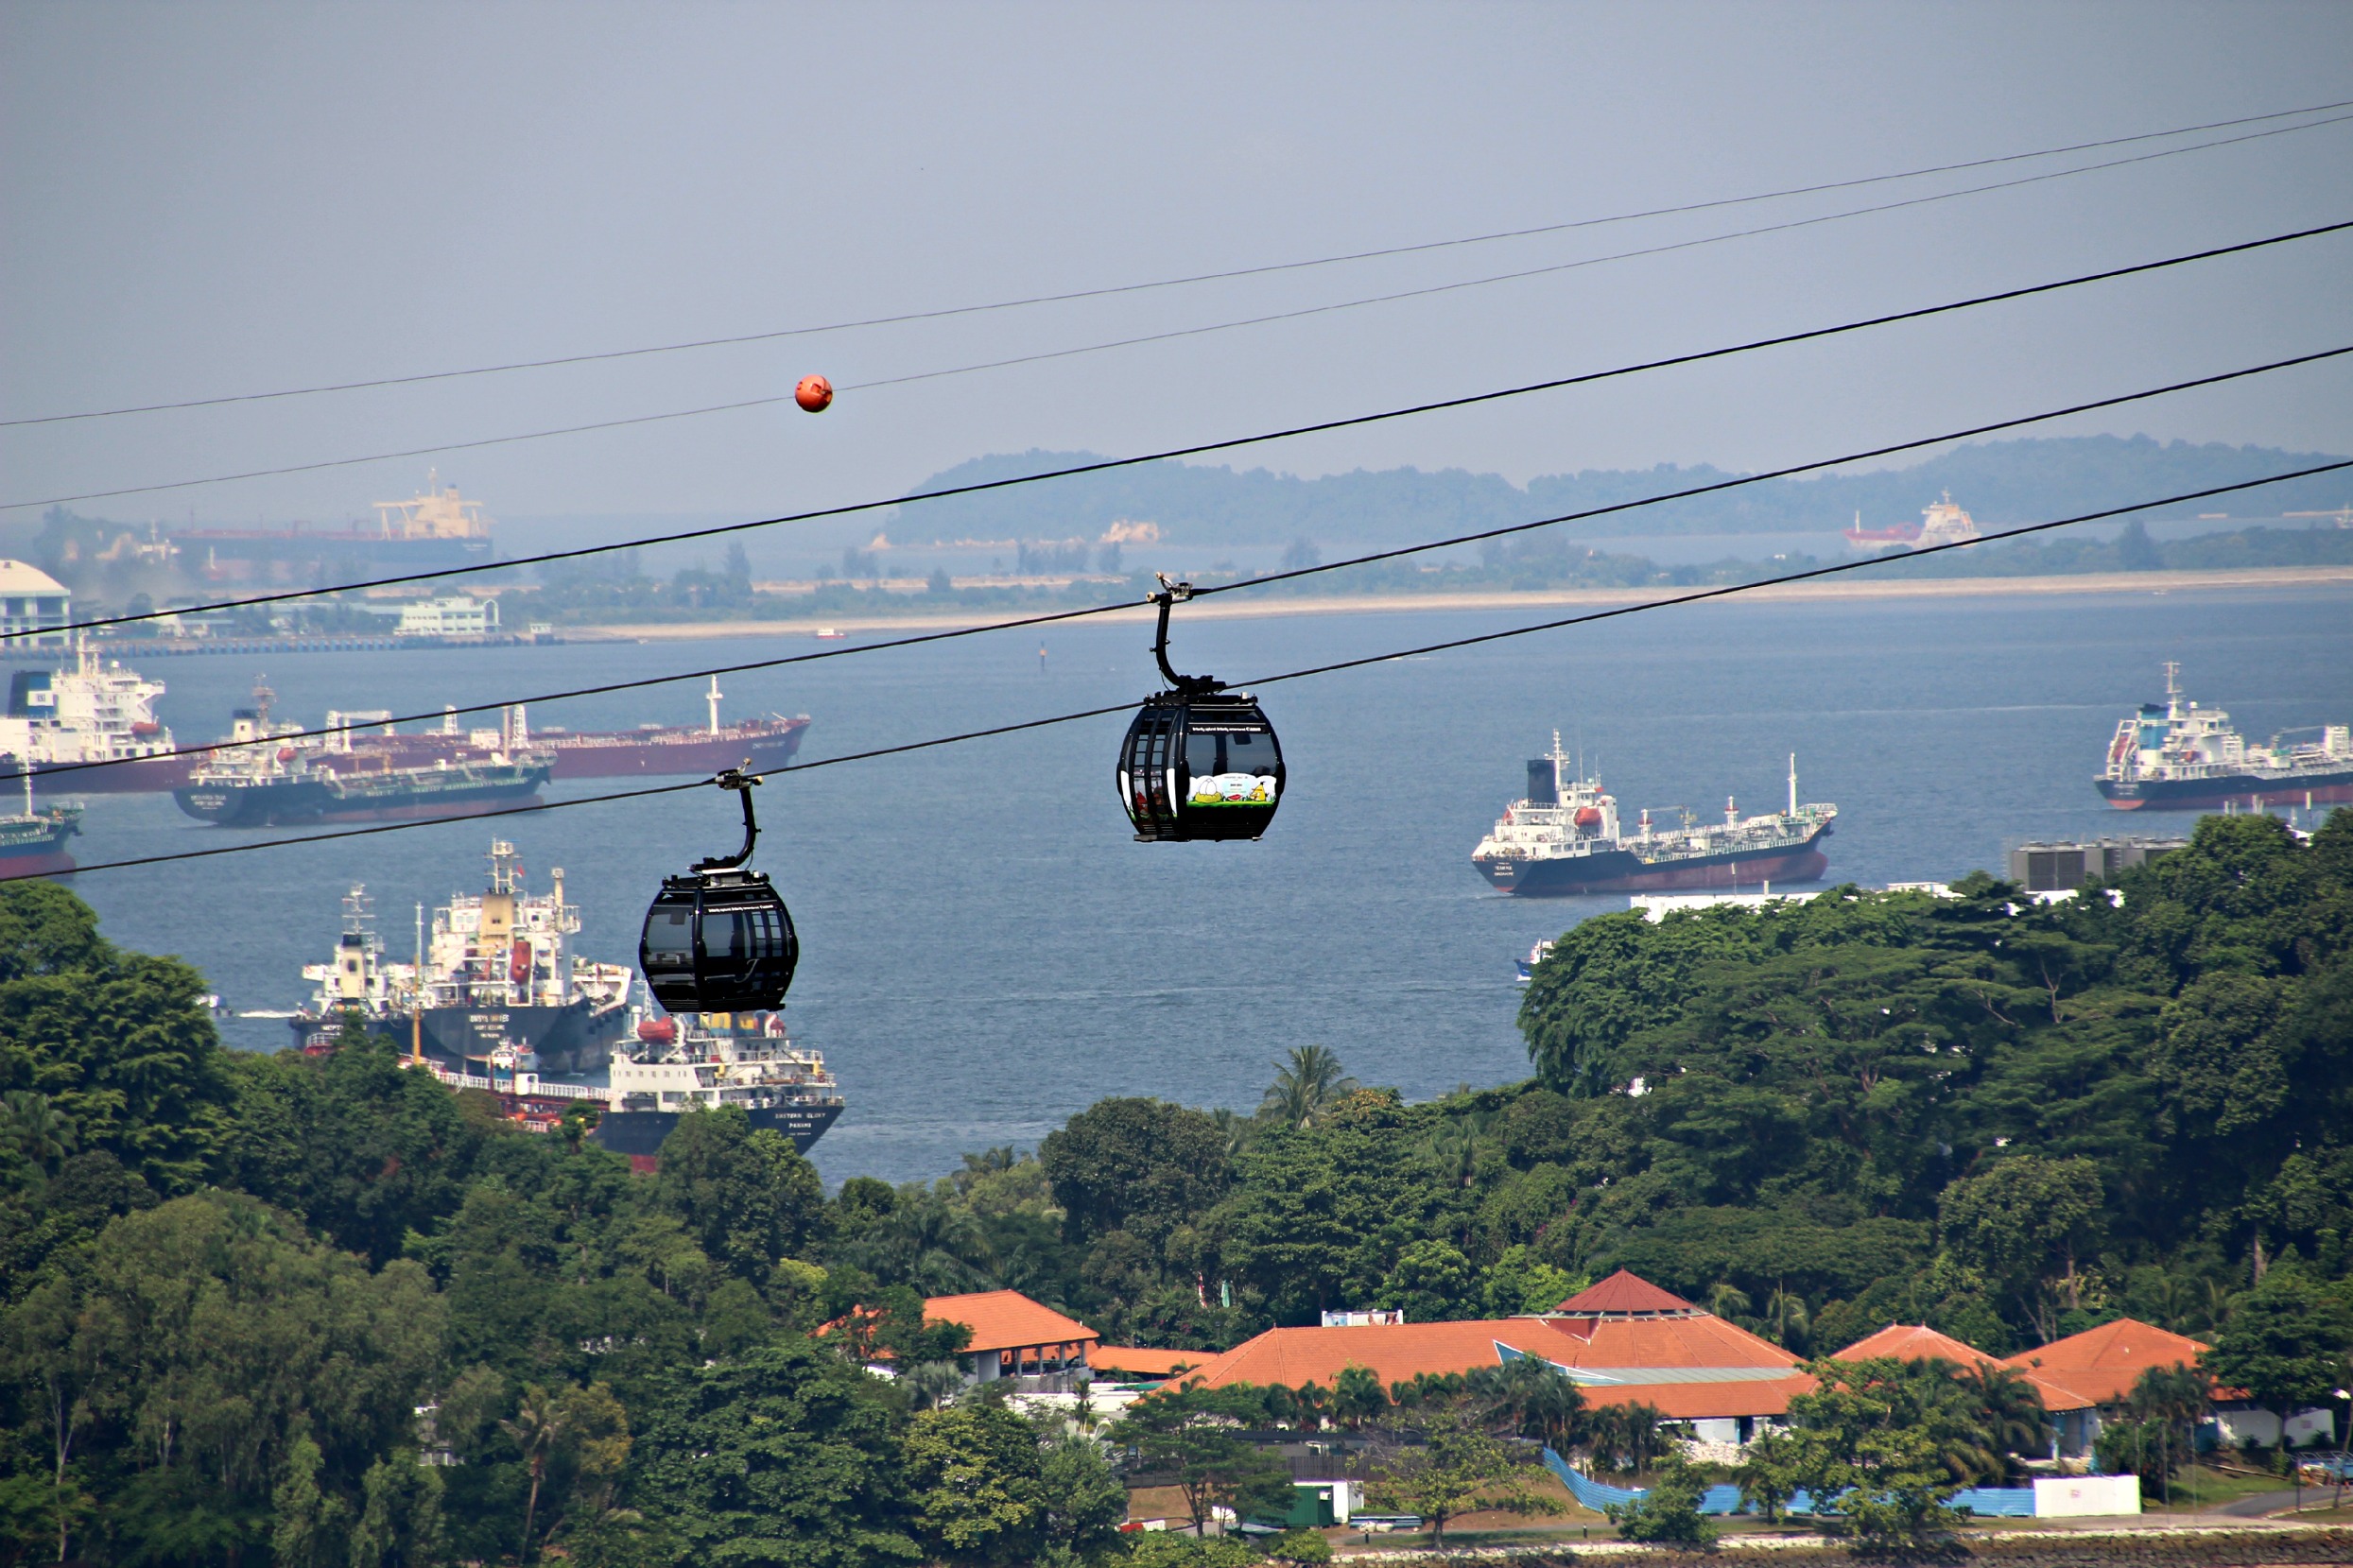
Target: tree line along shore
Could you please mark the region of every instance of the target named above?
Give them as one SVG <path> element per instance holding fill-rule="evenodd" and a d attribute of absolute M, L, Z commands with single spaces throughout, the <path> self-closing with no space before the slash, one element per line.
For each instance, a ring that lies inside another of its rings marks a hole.
<path fill-rule="evenodd" d="M 2280 1413 L 2330 1404 L 2353 1344 L 2353 812 L 2302 839 L 2267 816 L 2204 818 L 2188 849 L 2048 907 L 1981 873 L 1942 898 L 1836 888 L 1801 904 L 1585 921 L 1540 965 L 1522 1009 L 1532 1077 L 1420 1103 L 1346 1079 L 1346 1042 L 1297 1042 L 1254 1111 L 1114 1097 L 1085 1109 L 1032 1149 L 980 1149 L 932 1182 L 822 1181 L 788 1142 L 724 1112 L 684 1118 L 648 1178 L 580 1135 L 519 1131 L 488 1094 L 451 1092 L 355 1031 L 325 1056 L 231 1052 L 216 1037 L 189 966 L 110 944 L 86 905 L 43 881 L 0 888 L 0 1560 L 376 1567 L 458 1563 L 1212 1562 L 1328 1550 L 1332 1542 L 1122 1534 L 1130 1481 L 1175 1479 L 1207 1511 L 1271 1507 L 1281 1442 L 1355 1440 L 1374 1496 L 1432 1524 L 1494 1504 L 1541 1520 L 1558 1503 L 1536 1450 L 1651 1490 L 1598 1532 L 1696 1545 L 1708 1527 L 1689 1505 L 1707 1484 L 1847 1498 L 1821 1525 L 1892 1549 L 1941 1536 L 1956 1488 L 2016 1478 L 2050 1438 L 2032 1388 L 1932 1364 L 1825 1359 L 1891 1323 L 1921 1324 L 1999 1356 L 2130 1318 L 2212 1346 L 2186 1384 L 2135 1389 L 2095 1456 L 2167 1490 L 2218 1387 Z M 1070 1402 L 1040 1413 L 959 1372 L 970 1334 L 926 1299 L 1015 1289 L 1121 1344 L 1212 1354 L 1335 1308 L 1394 1310 L 1436 1325 L 1538 1312 L 1623 1266 L 1805 1361 L 1816 1382 L 1737 1462 L 1687 1447 L 1674 1422 L 1617 1414 L 1538 1365 L 1409 1381 L 1168 1387 L 1112 1412 Z M 2250 1473 L 2292 1461 L 2265 1451 L 2227 1456 Z"/>

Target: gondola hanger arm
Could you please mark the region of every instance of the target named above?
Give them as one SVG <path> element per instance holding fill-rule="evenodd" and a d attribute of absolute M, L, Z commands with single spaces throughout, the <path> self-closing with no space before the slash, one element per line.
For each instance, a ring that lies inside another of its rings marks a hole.
<path fill-rule="evenodd" d="M 1161 585 L 1160 591 L 1148 595 L 1148 600 L 1158 607 L 1157 631 L 1153 649 L 1158 665 L 1172 690 L 1188 696 L 1204 695 L 1223 689 L 1223 683 L 1212 678 L 1179 675 L 1169 664 L 1167 648 L 1171 607 L 1176 602 L 1187 601 L 1195 595 L 1196 588 L 1188 581 L 1173 581 L 1164 573 L 1154 573 Z"/>
<path fill-rule="evenodd" d="M 748 773 L 740 768 L 728 768 L 720 771 L 711 782 L 718 787 L 736 792 L 742 803 L 745 836 L 741 849 L 733 856 L 711 857 L 696 862 L 692 869 L 695 872 L 739 868 L 747 862 L 753 853 L 758 831 L 751 790 L 764 782 L 760 775 Z"/>

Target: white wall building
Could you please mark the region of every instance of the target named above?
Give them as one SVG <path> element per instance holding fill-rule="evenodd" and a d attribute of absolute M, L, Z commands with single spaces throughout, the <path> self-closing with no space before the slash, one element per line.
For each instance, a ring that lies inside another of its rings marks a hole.
<path fill-rule="evenodd" d="M 394 633 L 403 636 L 482 636 L 499 631 L 498 601 L 458 595 L 441 597 L 403 605 Z"/>
<path fill-rule="evenodd" d="M 12 560 L 0 560 L 0 630 L 14 638 L 20 633 L 40 633 L 17 641 L 16 646 L 28 644 L 61 646 L 68 642 L 68 633 L 55 629 L 71 621 L 69 591 L 53 577 L 27 563 Z"/>

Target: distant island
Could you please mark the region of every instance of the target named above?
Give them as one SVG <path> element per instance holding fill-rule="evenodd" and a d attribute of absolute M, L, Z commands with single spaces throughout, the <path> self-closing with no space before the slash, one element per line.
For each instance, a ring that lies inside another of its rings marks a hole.
<path fill-rule="evenodd" d="M 1150 521 L 1165 537 L 1196 546 L 1312 543 L 1320 547 L 1392 544 L 1578 511 L 1737 477 L 1707 464 L 1541 475 L 1520 488 L 1497 474 L 1400 469 L 1303 478 L 1272 472 L 1164 462 L 903 508 L 886 525 L 901 546 L 971 539 L 1099 539 L 1115 521 Z M 1610 524 L 1619 533 L 1668 535 L 1824 531 L 1845 527 L 1859 514 L 1871 526 L 1918 519 L 1921 509 L 1947 490 L 1988 529 L 2251 479 L 2335 460 L 2330 456 L 2257 447 L 2100 436 L 2011 440 L 1964 445 L 1905 468 L 1766 481 L 1715 495 L 1640 508 Z M 2190 509 L 2258 517 L 2336 510 L 2353 503 L 2353 480 L 2341 474 L 2286 483 Z M 1033 452 L 979 457 L 933 475 L 909 491 L 916 494 L 1102 460 L 1089 452 Z"/>

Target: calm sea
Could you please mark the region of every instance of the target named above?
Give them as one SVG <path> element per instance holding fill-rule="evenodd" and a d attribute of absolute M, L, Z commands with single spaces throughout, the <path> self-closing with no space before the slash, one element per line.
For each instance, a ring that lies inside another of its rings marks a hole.
<path fill-rule="evenodd" d="M 1513 959 L 1620 897 L 1526 903 L 1489 892 L 1466 857 L 1557 729 L 1626 807 L 1767 810 L 1795 751 L 1803 798 L 1840 805 L 1831 877 L 1872 885 L 1998 868 L 2007 845 L 2030 836 L 2186 829 L 2189 820 L 2110 812 L 2089 784 L 2118 716 L 2162 693 L 2161 661 L 2179 659 L 2190 695 L 2227 709 L 2249 734 L 2353 718 L 2353 591 L 2336 590 L 1713 606 L 1676 610 L 1265 688 L 1292 780 L 1279 821 L 1258 845 L 1145 846 L 1131 841 L 1111 781 L 1121 720 L 1106 718 L 892 759 L 814 770 L 764 787 L 762 864 L 786 889 L 805 946 L 789 1009 L 799 1038 L 827 1054 L 850 1108 L 813 1154 L 830 1181 L 863 1173 L 898 1180 L 943 1173 L 965 1149 L 1033 1143 L 1075 1110 L 1113 1094 L 1252 1109 L 1286 1047 L 1329 1044 L 1358 1077 L 1420 1096 L 1525 1077 Z M 560 866 L 585 918 L 582 952 L 632 962 L 642 907 L 663 873 L 735 843 L 734 803 L 715 791 L 76 878 L 114 940 L 194 962 L 233 1009 L 294 1007 L 307 992 L 299 969 L 329 955 L 344 894 L 363 883 L 394 955 L 408 951 L 415 905 L 480 887 L 493 835 L 518 844 L 534 890 Z M 804 760 L 1137 698 L 1152 684 L 1147 636 L 1135 628 L 1077 627 L 1013 634 L 727 679 L 726 711 L 812 715 Z M 820 647 L 787 640 L 154 661 L 166 719 L 185 742 L 211 738 L 264 676 L 283 715 L 316 723 L 326 708 L 414 710 Z M 1546 618 L 1534 612 L 1374 613 L 1178 625 L 1178 666 L 1236 680 Z M 84 862 L 216 844 L 231 835 L 181 817 L 168 797 L 94 797 L 78 853 Z M 698 686 L 534 707 L 533 723 L 600 729 L 701 718 Z M 275 1049 L 288 1039 L 283 1022 L 228 1018 L 222 1031 L 237 1046 Z"/>

